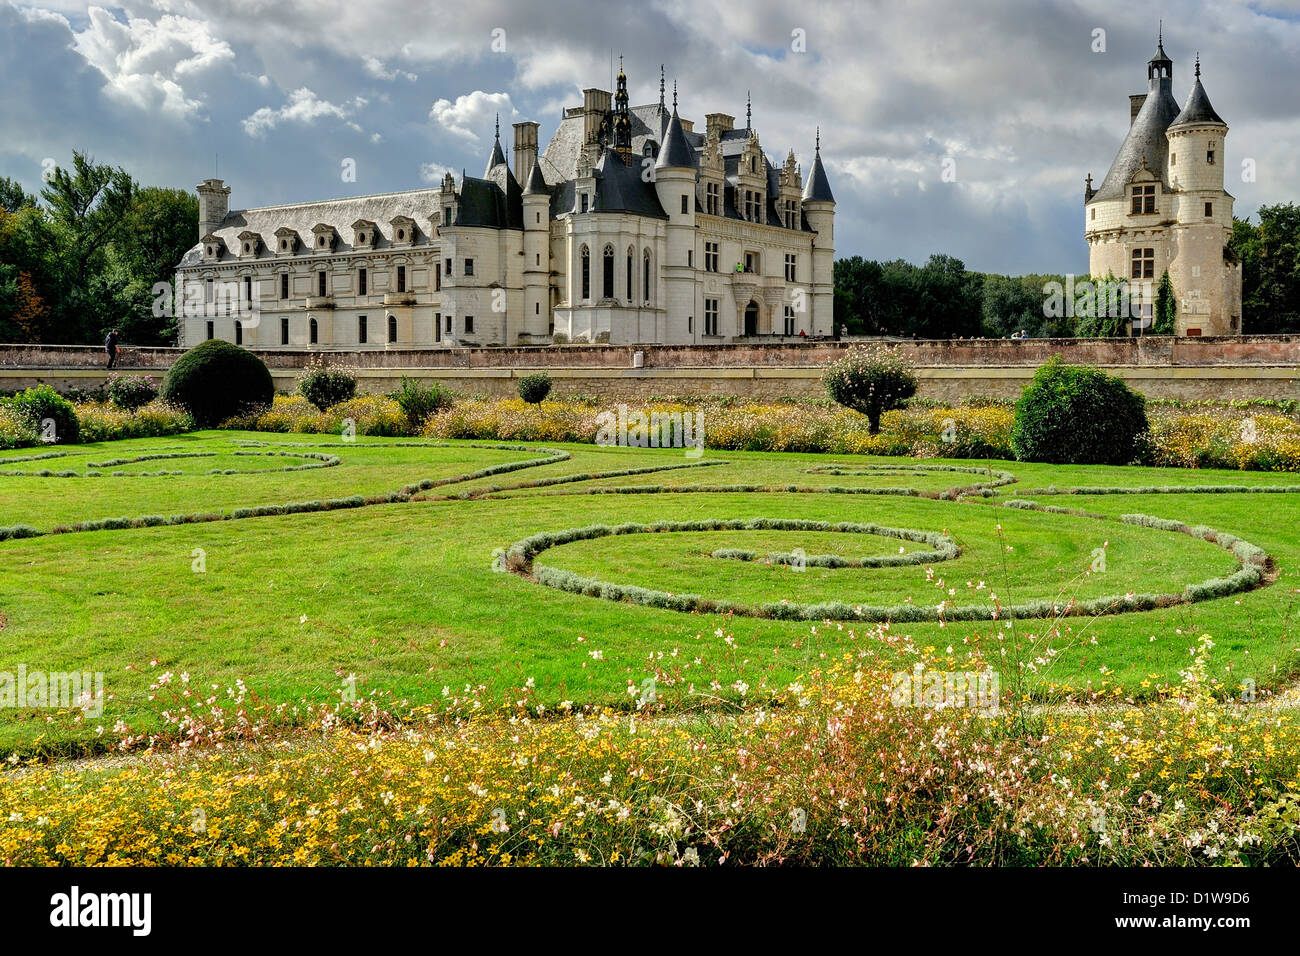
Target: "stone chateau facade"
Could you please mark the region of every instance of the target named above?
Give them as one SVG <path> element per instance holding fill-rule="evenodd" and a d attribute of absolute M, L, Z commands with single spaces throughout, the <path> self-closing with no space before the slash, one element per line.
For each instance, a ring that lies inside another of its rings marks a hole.
<path fill-rule="evenodd" d="M 1189 336 L 1241 334 L 1242 272 L 1240 264 L 1229 260 L 1226 252 L 1233 225 L 1233 198 L 1224 188 L 1226 124 L 1213 108 L 1203 87 L 1198 57 L 1194 85 L 1182 108 L 1173 97 L 1173 61 L 1165 54 L 1162 34 L 1155 54 L 1148 63 L 1148 92 L 1130 95 L 1130 129 L 1102 185 L 1094 189 L 1089 175 L 1085 191 L 1085 235 L 1090 249 L 1090 275 L 1150 284 L 1137 325 L 1150 326 L 1154 293 L 1164 272 L 1168 271 L 1177 303 L 1176 334 Z"/>
<path fill-rule="evenodd" d="M 259 349 L 360 349 L 543 345 L 554 343 L 691 344 L 804 340 L 833 334 L 834 199 L 817 144 L 806 176 L 791 151 L 780 165 L 768 158 L 748 117 L 744 129 L 728 114 L 710 113 L 701 132 L 665 101 L 663 78 L 657 105 L 629 107 L 626 76 L 620 67 L 616 92 L 586 89 L 582 105 L 568 109 L 546 149 L 539 153 L 537 122 L 514 123 L 513 164 L 507 164 L 498 133 L 482 178 L 445 176 L 440 187 L 311 203 L 230 210 L 231 188 L 216 178 L 199 184 L 200 240 L 177 267 L 177 288 L 196 292 L 179 321 L 181 346 L 220 337 Z"/>

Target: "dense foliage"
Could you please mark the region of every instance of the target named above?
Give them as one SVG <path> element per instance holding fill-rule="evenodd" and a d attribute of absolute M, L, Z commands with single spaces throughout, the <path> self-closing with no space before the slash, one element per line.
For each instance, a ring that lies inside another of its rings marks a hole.
<path fill-rule="evenodd" d="M 1017 460 L 1057 463 L 1125 465 L 1133 461 L 1145 450 L 1149 429 L 1143 396 L 1129 389 L 1122 381 L 1095 368 L 1068 365 L 1055 358 L 1037 370 L 1016 406 L 1011 442 Z"/>
<path fill-rule="evenodd" d="M 437 382 L 425 384 L 417 380 L 403 376 L 400 387 L 392 396 L 400 407 L 411 427 L 418 430 L 427 419 L 438 412 L 451 408 L 454 403 L 454 395 L 447 387 Z"/>
<path fill-rule="evenodd" d="M 202 425 L 212 425 L 253 408 L 270 405 L 274 394 L 274 388 L 270 372 L 260 358 L 245 349 L 223 340 L 213 339 L 204 342 L 183 354 L 168 371 L 161 390 L 161 397 L 185 409 Z"/>
<path fill-rule="evenodd" d="M 76 444 L 80 438 L 79 420 L 72 403 L 62 396 L 51 386 L 43 384 L 28 389 L 14 396 L 10 403 L 12 408 L 21 415 L 40 436 L 42 441 L 60 444 Z"/>
<path fill-rule="evenodd" d="M 1300 332 L 1300 205 L 1288 203 L 1259 207 L 1257 226 L 1246 220 L 1234 220 L 1233 233 L 1226 252 L 1230 261 L 1240 261 L 1243 272 L 1243 331 L 1248 334 L 1287 333 Z"/>
<path fill-rule="evenodd" d="M 173 281 L 175 267 L 197 236 L 198 203 L 195 195 L 183 190 L 140 186 L 125 170 L 95 163 L 84 153 L 74 152 L 71 168 L 54 167 L 38 198 L 24 191 L 19 183 L 0 176 L 0 341 L 99 345 L 110 328 L 120 328 L 123 342 L 150 345 L 175 342 L 175 319 L 168 314 L 155 314 L 154 284 Z"/>

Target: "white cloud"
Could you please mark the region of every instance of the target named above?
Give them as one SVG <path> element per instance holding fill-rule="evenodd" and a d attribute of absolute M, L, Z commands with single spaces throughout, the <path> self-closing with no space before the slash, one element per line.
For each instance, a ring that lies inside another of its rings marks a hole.
<path fill-rule="evenodd" d="M 454 177 L 455 173 L 450 167 L 435 163 L 426 163 L 421 165 L 420 170 L 421 179 L 427 183 L 439 183 L 447 173 L 451 173 Z"/>
<path fill-rule="evenodd" d="M 286 104 L 278 109 L 263 106 L 241 122 L 246 135 L 257 138 L 264 137 L 269 131 L 285 122 L 308 126 L 325 116 L 342 120 L 346 126 L 358 133 L 362 132 L 361 127 L 350 119 L 355 111 L 365 105 L 365 99 L 357 96 L 349 105 L 340 105 L 321 99 L 310 89 L 303 87 L 290 92 Z"/>
<path fill-rule="evenodd" d="M 109 94 L 143 110 L 156 110 L 173 117 L 182 118 L 196 115 L 202 107 L 201 99 L 188 94 L 180 82 L 220 64 L 233 61 L 234 53 L 228 43 L 213 36 L 204 22 L 186 17 L 166 14 L 153 21 L 140 17 L 130 17 L 123 21 L 101 7 L 92 6 L 87 10 L 88 24 L 81 32 L 73 31 L 73 48 L 105 77 Z"/>
<path fill-rule="evenodd" d="M 508 124 L 515 112 L 508 93 L 491 93 L 477 90 L 472 93 L 460 96 L 453 102 L 445 98 L 436 100 L 429 113 L 430 120 L 454 136 L 476 143 L 482 139 L 481 133 L 492 129 L 496 114 L 504 114 Z"/>
<path fill-rule="evenodd" d="M 389 81 L 402 77 L 411 82 L 417 81 L 418 77 L 415 73 L 398 69 L 387 69 L 382 61 L 376 57 L 368 55 L 363 58 L 363 65 L 368 75 L 379 79 Z"/>

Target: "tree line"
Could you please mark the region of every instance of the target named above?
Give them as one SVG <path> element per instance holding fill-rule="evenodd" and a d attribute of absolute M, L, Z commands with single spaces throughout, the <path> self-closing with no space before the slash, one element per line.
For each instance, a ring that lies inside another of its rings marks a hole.
<path fill-rule="evenodd" d="M 184 190 L 139 185 L 124 169 L 96 163 L 84 153 L 74 152 L 71 168 L 55 167 L 49 171 L 39 197 L 26 192 L 17 181 L 0 176 L 0 342 L 98 345 L 110 329 L 119 328 L 125 341 L 143 345 L 175 344 L 175 318 L 153 315 L 154 283 L 174 281 L 174 268 L 196 239 L 198 222 L 198 198 Z"/>

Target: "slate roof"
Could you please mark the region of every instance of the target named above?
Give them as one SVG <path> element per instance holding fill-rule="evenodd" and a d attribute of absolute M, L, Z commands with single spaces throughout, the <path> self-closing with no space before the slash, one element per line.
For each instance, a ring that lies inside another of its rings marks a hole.
<path fill-rule="evenodd" d="M 440 191 L 437 187 L 406 191 L 346 198 L 328 201 L 281 205 L 231 211 L 213 232 L 223 239 L 228 249 L 239 249 L 238 234 L 246 230 L 261 233 L 265 244 L 256 259 L 277 258 L 272 238 L 282 227 L 297 231 L 301 241 L 297 255 L 311 254 L 312 230 L 319 223 L 331 224 L 338 232 L 333 253 L 353 251 L 350 224 L 360 220 L 377 222 L 375 242 L 365 249 L 384 249 L 391 246 L 392 230 L 390 222 L 396 215 L 405 215 L 415 220 L 414 245 L 429 242 L 431 226 L 429 217 L 440 209 Z M 202 243 L 198 243 L 189 250 L 179 264 L 179 268 L 200 264 Z M 239 258 L 227 253 L 221 261 L 229 261 Z"/>
<path fill-rule="evenodd" d="M 1140 168 L 1144 158 L 1148 169 L 1158 177 L 1167 190 L 1166 167 L 1168 148 L 1166 131 L 1181 111 L 1170 90 L 1171 80 L 1159 77 L 1147 96 L 1103 182 L 1090 201 L 1110 200 L 1123 198 L 1135 172 Z"/>
<path fill-rule="evenodd" d="M 698 167 L 695 150 L 687 140 L 676 110 L 674 108 L 654 166 L 659 169 L 687 167 L 692 168 Z"/>
<path fill-rule="evenodd" d="M 819 148 L 815 153 L 812 166 L 805 182 L 803 196 L 803 201 L 824 201 L 835 202 L 820 156 Z"/>
<path fill-rule="evenodd" d="M 1177 126 L 1187 124 L 1210 123 L 1227 126 L 1226 124 L 1213 108 L 1198 76 L 1183 108 L 1170 126 Z"/>
<path fill-rule="evenodd" d="M 643 180 L 639 166 L 627 166 L 615 150 L 606 149 L 595 166 L 596 192 L 593 210 L 598 212 L 619 211 L 652 218 L 667 219 L 667 215 L 660 204 L 654 185 Z"/>

